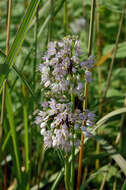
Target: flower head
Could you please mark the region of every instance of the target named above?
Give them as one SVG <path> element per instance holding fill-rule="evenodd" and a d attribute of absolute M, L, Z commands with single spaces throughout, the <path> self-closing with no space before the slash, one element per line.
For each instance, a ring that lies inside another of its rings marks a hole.
<path fill-rule="evenodd" d="M 41 104 L 42 110 L 38 114 L 36 118 L 36 124 L 40 125 L 41 131 L 40 133 L 43 137 L 44 143 L 46 147 L 62 148 L 65 151 L 70 151 L 73 144 L 73 137 L 74 139 L 74 146 L 80 146 L 80 136 L 81 132 L 87 133 L 87 126 L 94 126 L 94 119 L 95 115 L 88 110 L 84 111 L 77 107 L 73 109 L 74 102 L 70 99 L 73 94 L 79 98 L 77 99 L 83 98 L 84 84 L 84 72 L 85 74 L 85 79 L 87 83 L 92 81 L 92 74 L 88 69 L 92 68 L 94 63 L 93 57 L 89 57 L 85 62 L 81 62 L 82 51 L 81 49 L 79 40 L 75 37 L 65 37 L 62 41 L 58 42 L 50 42 L 48 45 L 48 49 L 46 53 L 42 59 L 44 61 L 39 65 L 39 70 L 41 73 L 41 82 L 46 91 L 44 91 L 45 101 Z M 82 124 L 85 123 L 85 125 Z"/>

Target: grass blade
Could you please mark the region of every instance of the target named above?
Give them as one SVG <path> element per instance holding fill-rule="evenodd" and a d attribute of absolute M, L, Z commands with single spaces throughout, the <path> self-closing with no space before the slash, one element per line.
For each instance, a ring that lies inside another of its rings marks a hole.
<path fill-rule="evenodd" d="M 29 190 L 29 145 L 28 130 L 28 112 L 26 103 L 24 102 L 23 110 L 24 116 L 24 127 L 25 135 L 24 139 L 25 149 L 25 166 L 26 170 L 25 168 L 26 174 L 26 190 Z M 23 90 L 24 100 L 26 97 L 26 90 L 24 85 L 22 86 Z"/>
<path fill-rule="evenodd" d="M 29 92 L 35 101 L 35 98 L 32 90 L 30 86 L 26 80 L 25 80 L 23 76 L 20 72 L 20 70 L 19 72 L 17 68 L 14 64 L 13 67 L 13 68 L 17 74 L 21 79 L 27 88 Z"/>
<path fill-rule="evenodd" d="M 49 14 L 46 19 L 39 31 L 38 34 L 38 40 L 40 38 L 43 31 L 50 20 L 51 18 L 51 14 Z M 57 7 L 53 14 L 53 19 L 55 17 L 62 7 L 65 1 L 66 0 L 62 0 L 58 6 Z"/>
<path fill-rule="evenodd" d="M 112 117 L 118 115 L 118 114 L 122 114 L 122 113 L 126 112 L 126 107 L 122 108 L 121 108 L 111 112 L 100 119 L 96 124 L 96 126 L 94 130 L 95 130 L 101 126 Z"/>
<path fill-rule="evenodd" d="M 58 175 L 57 176 L 57 177 L 52 187 L 51 186 L 51 190 L 57 190 L 57 187 L 61 181 L 63 177 L 64 172 L 64 168 L 62 168 Z"/>
<path fill-rule="evenodd" d="M 12 67 L 14 63 L 18 53 L 20 49 L 26 34 L 28 30 L 31 23 L 33 17 L 35 13 L 37 8 L 40 1 L 41 0 L 32 0 L 28 8 L 21 24 L 14 41 L 11 47 L 8 55 L 6 59 L 6 64 L 8 64 L 10 68 Z M 2 89 L 2 88 L 6 80 L 7 75 L 8 76 L 8 72 L 6 75 L 4 75 L 3 81 L 2 79 L 0 86 L 1 84 L 0 94 Z"/>
<path fill-rule="evenodd" d="M 18 145 L 16 131 L 14 120 L 14 117 L 12 108 L 12 104 L 11 97 L 7 86 L 6 88 L 6 106 L 8 117 L 10 127 L 11 131 L 11 133 L 13 144 L 14 151 L 16 163 L 17 170 L 17 174 L 20 185 L 22 181 L 20 166 L 20 161 L 19 156 Z"/>
<path fill-rule="evenodd" d="M 125 175 L 126 177 L 126 161 L 116 150 L 112 145 L 109 145 L 107 141 L 102 138 L 98 136 L 94 136 L 93 138 L 101 144 L 106 151 L 110 154 L 111 154 L 112 159 L 114 159 L 117 164 L 121 169 L 122 171 Z"/>

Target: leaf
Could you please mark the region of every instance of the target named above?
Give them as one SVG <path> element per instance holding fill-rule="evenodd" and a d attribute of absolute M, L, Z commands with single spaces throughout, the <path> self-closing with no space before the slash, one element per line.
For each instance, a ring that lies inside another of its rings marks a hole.
<path fill-rule="evenodd" d="M 96 136 L 94 136 L 95 140 L 99 142 L 107 152 L 111 154 L 111 156 L 116 162 L 121 169 L 126 176 L 126 160 L 118 153 L 117 152 L 112 146 L 107 143 L 108 142 L 104 140 L 100 137 Z M 121 108 L 111 112 L 105 116 L 96 123 L 96 127 L 92 130 L 93 135 L 96 130 L 97 129 L 101 126 L 112 117 L 116 115 L 121 114 L 126 112 L 126 107 L 122 108 Z"/>
<path fill-rule="evenodd" d="M 12 102 L 10 94 L 7 85 L 6 87 L 6 104 L 7 114 L 8 118 L 11 131 L 11 133 L 13 144 L 14 151 L 15 157 L 16 162 L 17 172 L 18 179 L 20 184 L 22 183 L 21 168 L 20 165 L 21 167 L 20 161 L 18 146 L 17 137 L 15 125 L 13 112 L 12 107 Z"/>
<path fill-rule="evenodd" d="M 35 100 L 33 92 L 30 86 L 26 80 L 25 80 L 23 76 L 14 64 L 12 67 L 13 69 L 21 79 L 29 91 L 34 100 Z M 1 73 L 1 69 L 0 71 L 0 75 L 1 74 L 5 73 L 6 74 L 8 70 L 9 73 L 9 66 L 6 64 L 0 64 L 0 68 L 2 68 L 3 69 L 3 73 Z M 2 52 L 2 54 L 5 58 L 7 56 Z M 31 53 L 31 52 L 32 51 L 28 52 Z M 8 69 L 7 71 L 5 70 Z M 29 57 L 29 54 L 28 55 Z M 3 68 L 2 67 L 3 65 Z"/>
<path fill-rule="evenodd" d="M 2 145 L 1 146 L 1 150 L 3 154 L 4 152 L 6 147 L 11 135 L 11 130 L 9 130 L 7 136 L 6 136 L 4 141 Z"/>
<path fill-rule="evenodd" d="M 19 72 L 17 68 L 14 64 L 13 67 L 13 68 L 17 74 L 21 79 L 29 91 L 29 92 L 33 98 L 34 100 L 35 101 L 36 101 L 32 90 L 30 86 L 26 80 L 25 80 L 23 76 L 20 72 L 20 70 Z"/>
<path fill-rule="evenodd" d="M 0 50 L 0 56 L 4 58 L 6 58 L 6 56 L 2 50 Z"/>
<path fill-rule="evenodd" d="M 126 112 L 126 107 L 122 108 L 121 108 L 111 112 L 100 119 L 96 124 L 96 126 L 94 130 L 95 130 L 105 123 L 107 121 L 112 117 L 116 115 L 121 114 Z"/>
<path fill-rule="evenodd" d="M 20 49 L 26 34 L 28 30 L 31 23 L 33 17 L 35 13 L 37 8 L 40 1 L 41 0 L 32 0 L 30 3 L 29 7 L 28 7 L 25 15 L 23 19 L 21 24 L 14 41 L 11 47 L 8 55 L 6 59 L 6 64 L 8 64 L 10 69 L 12 67 L 14 63 L 18 53 Z M 1 86 L 0 93 L 1 93 L 3 85 L 4 85 L 7 75 L 6 75 L 2 81 L 0 81 L 1 82 L 0 85 Z"/>
<path fill-rule="evenodd" d="M 63 177 L 64 172 L 64 168 L 62 168 L 62 169 L 58 174 L 56 179 L 52 187 L 51 186 L 51 190 L 57 190 L 57 187 L 61 181 Z"/>
<path fill-rule="evenodd" d="M 0 75 L 5 75 L 9 73 L 9 66 L 6 64 L 0 64 Z"/>
<path fill-rule="evenodd" d="M 121 170 L 125 175 L 126 177 L 126 161 L 116 150 L 112 145 L 109 145 L 107 141 L 102 138 L 98 136 L 94 136 L 93 138 L 100 143 L 105 150 L 111 155 L 112 159 L 114 159 L 116 163 L 117 163 Z"/>
<path fill-rule="evenodd" d="M 110 59 L 111 54 L 113 53 L 113 49 L 109 51 L 106 55 L 102 56 L 98 62 L 94 65 L 94 67 L 101 66 L 109 57 Z"/>
<path fill-rule="evenodd" d="M 116 54 L 116 58 L 125 58 L 126 56 L 126 52 L 125 54 L 126 50 L 126 42 L 121 42 L 123 43 L 119 43 L 118 46 Z M 115 44 L 109 44 L 108 46 L 107 44 L 103 50 L 103 55 L 106 55 L 108 51 L 111 51 L 114 47 L 115 49 Z"/>
<path fill-rule="evenodd" d="M 39 19 L 40 19 L 45 15 L 45 11 L 46 13 L 48 8 L 49 8 L 50 2 L 51 1 L 47 0 L 43 5 L 41 9 L 39 11 Z M 36 21 L 36 18 L 34 18 L 31 23 L 30 26 L 31 29 L 32 25 L 33 27 Z"/>

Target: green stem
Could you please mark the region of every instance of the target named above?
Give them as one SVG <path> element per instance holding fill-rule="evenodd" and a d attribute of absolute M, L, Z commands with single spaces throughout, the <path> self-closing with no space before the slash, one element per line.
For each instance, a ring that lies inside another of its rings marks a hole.
<path fill-rule="evenodd" d="M 68 156 L 66 156 L 65 161 L 65 168 L 64 173 L 65 171 L 64 176 L 65 186 L 66 190 L 69 190 L 69 165 Z"/>
<path fill-rule="evenodd" d="M 50 12 L 51 14 L 49 26 L 49 34 L 48 41 L 51 41 L 52 40 L 53 32 L 53 28 L 54 14 L 54 0 L 50 0 Z"/>
<path fill-rule="evenodd" d="M 74 128 L 72 125 L 72 145 L 73 143 L 71 153 L 72 157 L 71 164 L 71 180 L 70 178 L 71 186 L 71 190 L 75 189 L 74 188 L 74 183 L 75 169 L 75 162 L 74 164 L 75 160 L 75 154 L 74 139 Z M 72 108 L 72 112 L 74 112 L 75 108 L 75 96 L 73 92 L 71 96 Z"/>
<path fill-rule="evenodd" d="M 72 157 L 71 166 L 71 190 L 75 189 L 74 188 L 74 184 L 75 170 L 75 151 L 74 142 L 74 138 L 73 136 L 72 141 L 73 145 L 71 153 L 72 153 Z M 73 134 L 74 136 L 74 131 Z"/>
<path fill-rule="evenodd" d="M 25 149 L 25 165 L 26 171 L 25 169 L 26 173 L 26 190 L 29 190 L 29 145 L 28 130 L 28 114 L 27 110 L 28 112 L 27 107 L 28 106 L 24 103 L 23 111 L 24 115 L 24 125 L 25 135 L 24 139 Z M 23 93 L 25 99 L 26 97 L 26 90 L 24 84 L 23 85 Z"/>
<path fill-rule="evenodd" d="M 92 47 L 93 35 L 94 22 L 95 14 L 95 0 L 92 0 L 91 7 L 90 23 L 89 37 L 88 46 L 88 56 L 90 56 L 92 51 Z M 81 137 L 81 144 L 79 156 L 78 169 L 77 183 L 77 187 L 76 190 L 80 190 L 81 181 L 82 171 L 82 164 L 84 149 L 84 135 L 82 132 Z M 85 97 L 83 103 L 83 110 L 86 110 L 87 108 L 87 99 L 88 87 L 88 83 L 85 83 L 85 88 L 84 95 Z"/>
<path fill-rule="evenodd" d="M 67 32 L 68 27 L 67 29 L 68 22 L 68 18 L 67 9 L 67 0 L 65 0 L 64 5 L 64 34 L 67 35 L 68 30 Z"/>
<path fill-rule="evenodd" d="M 35 86 L 36 74 L 36 70 L 37 58 L 37 54 L 38 40 L 37 36 L 38 32 L 38 19 L 39 5 L 36 12 L 36 18 L 35 31 L 35 54 L 33 68 L 33 88 L 35 92 Z"/>

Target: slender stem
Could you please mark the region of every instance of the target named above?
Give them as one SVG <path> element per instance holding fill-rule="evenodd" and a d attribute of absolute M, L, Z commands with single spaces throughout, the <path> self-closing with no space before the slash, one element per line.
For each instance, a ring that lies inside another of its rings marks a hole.
<path fill-rule="evenodd" d="M 74 141 L 74 137 L 72 137 L 72 144 L 73 142 L 72 150 L 72 154 L 71 167 L 71 190 L 75 189 L 74 188 L 74 184 L 75 170 L 75 152 Z M 74 132 L 73 133 L 74 135 Z"/>
<path fill-rule="evenodd" d="M 72 148 L 71 153 L 72 157 L 71 164 L 71 176 L 70 180 L 71 184 L 71 190 L 75 189 L 74 188 L 74 183 L 75 169 L 75 153 L 74 138 L 74 128 L 72 125 Z M 72 112 L 74 112 L 75 108 L 75 96 L 73 92 L 71 96 L 72 108 Z"/>
<path fill-rule="evenodd" d="M 92 0 L 91 10 L 90 23 L 89 37 L 88 50 L 88 56 L 90 56 L 92 51 L 92 46 L 93 42 L 92 44 L 93 36 L 93 32 L 94 26 L 93 28 L 94 24 L 95 12 L 95 0 Z"/>
<path fill-rule="evenodd" d="M 113 185 L 113 190 L 116 190 L 117 184 L 117 179 L 115 178 Z"/>
<path fill-rule="evenodd" d="M 112 72 L 113 67 L 116 55 L 117 50 L 120 37 L 120 35 L 122 28 L 124 18 L 126 9 L 126 5 L 125 4 L 123 11 L 122 9 L 122 13 L 119 27 L 116 39 L 115 48 L 113 53 L 112 60 L 110 66 L 108 75 L 107 79 L 106 84 L 104 95 L 104 99 L 106 97 L 107 93 L 110 83 Z"/>
<path fill-rule="evenodd" d="M 65 0 L 64 3 L 64 34 L 67 35 L 68 29 L 68 13 L 67 4 L 67 0 Z"/>
<path fill-rule="evenodd" d="M 104 187 L 108 173 L 108 172 L 107 170 L 105 174 L 104 172 L 104 176 L 99 190 L 103 190 L 104 188 Z"/>
<path fill-rule="evenodd" d="M 95 8 L 95 0 L 92 0 L 91 10 L 90 23 L 89 39 L 88 48 L 88 56 L 90 56 L 92 51 L 92 47 L 93 31 L 94 22 Z M 84 148 L 84 133 L 82 133 L 81 136 L 81 144 L 79 156 L 78 172 L 77 183 L 77 190 L 80 190 L 81 177 L 82 173 L 82 163 Z M 85 111 L 87 108 L 87 99 L 88 87 L 88 83 L 85 83 L 85 88 L 83 105 L 83 110 Z"/>
<path fill-rule="evenodd" d="M 101 42 L 100 27 L 100 14 L 99 12 L 100 4 L 99 0 L 96 0 L 96 5 L 97 9 L 96 16 L 96 21 L 97 37 L 97 58 L 99 59 L 101 56 Z M 102 97 L 101 99 L 102 93 L 102 86 L 101 88 L 102 76 L 101 67 L 98 67 L 98 77 L 99 93 L 99 98 L 100 96 L 99 101 L 99 116 L 101 116 L 102 110 Z M 100 150 L 100 145 L 97 141 L 96 148 L 96 153 L 99 154 Z M 99 167 L 99 159 L 96 159 L 95 166 L 97 170 Z M 100 132 L 100 128 L 98 131 L 98 135 Z"/>
<path fill-rule="evenodd" d="M 37 36 L 38 32 L 38 19 L 39 5 L 36 12 L 36 18 L 35 31 L 35 55 L 34 59 L 33 72 L 33 88 L 35 92 L 35 86 L 36 74 L 36 70 L 37 58 L 37 54 L 38 40 Z"/>
<path fill-rule="evenodd" d="M 8 0 L 8 4 L 7 2 L 8 8 L 8 13 L 7 24 L 7 28 L 6 43 L 6 49 L 5 54 L 8 55 L 9 49 L 10 34 L 10 30 L 11 14 L 12 4 L 12 0 Z M 2 96 L 2 104 L 1 108 L 0 123 L 0 144 L 1 144 L 3 129 L 4 116 L 5 104 L 6 87 L 6 82 L 3 87 Z M 4 175 L 4 190 L 8 189 L 7 188 L 7 171 L 6 158 L 6 154 L 5 156 L 5 160 Z"/>
<path fill-rule="evenodd" d="M 53 28 L 54 14 L 54 0 L 50 0 L 50 12 L 51 14 L 49 26 L 49 32 L 48 41 L 51 41 L 52 39 L 52 34 L 53 36 L 52 32 L 53 34 Z"/>
<path fill-rule="evenodd" d="M 10 34 L 10 27 L 11 15 L 12 1 L 13 0 L 8 0 L 8 15 L 7 24 L 7 28 L 6 43 L 6 50 L 5 54 L 8 55 L 9 48 Z M 4 117 L 4 113 L 5 101 L 5 88 L 6 90 L 5 83 L 3 88 L 2 95 L 2 104 L 1 109 L 0 124 L 0 142 L 1 144 L 2 133 L 2 129 Z"/>
<path fill-rule="evenodd" d="M 6 55 L 8 55 L 9 49 L 10 33 L 10 28 L 11 16 L 12 4 L 12 0 L 8 0 L 8 16 L 7 27 L 7 31 L 6 44 Z"/>
<path fill-rule="evenodd" d="M 26 188 L 26 190 L 29 190 L 29 145 L 28 130 L 28 117 L 27 110 L 27 106 L 25 103 L 23 107 L 24 117 L 24 125 L 25 137 L 24 141 L 25 147 L 25 165 L 27 177 Z M 23 83 L 22 89 L 23 87 L 22 91 L 23 89 L 24 100 L 26 97 L 26 90 L 24 85 Z"/>
<path fill-rule="evenodd" d="M 68 156 L 66 156 L 65 161 L 65 171 L 64 169 L 65 175 L 64 176 L 65 186 L 66 190 L 69 190 L 69 167 Z"/>

